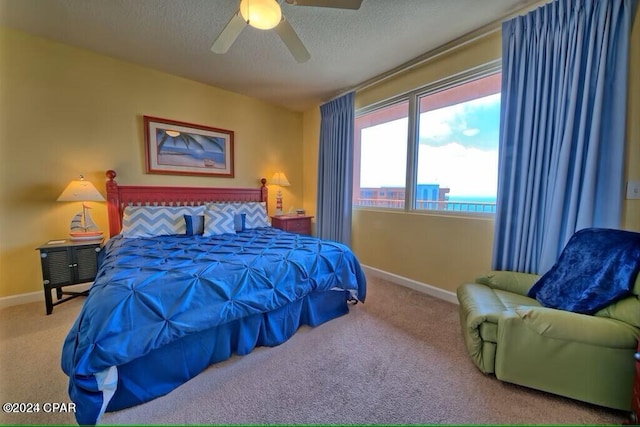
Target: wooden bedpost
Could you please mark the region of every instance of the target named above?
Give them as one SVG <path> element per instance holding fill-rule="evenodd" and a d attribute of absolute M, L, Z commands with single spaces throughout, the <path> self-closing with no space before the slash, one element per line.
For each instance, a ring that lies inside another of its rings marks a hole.
<path fill-rule="evenodd" d="M 118 185 L 114 178 L 118 175 L 114 170 L 108 170 L 106 173 L 107 180 L 106 184 L 108 209 L 109 231 L 109 236 L 112 237 L 116 235 L 120 232 L 121 228 L 120 202 L 119 198 Z"/>
<path fill-rule="evenodd" d="M 267 188 L 266 183 L 267 181 L 265 177 L 260 180 L 261 184 L 260 190 L 261 192 L 261 201 L 265 202 L 266 209 L 268 212 L 268 186 Z"/>

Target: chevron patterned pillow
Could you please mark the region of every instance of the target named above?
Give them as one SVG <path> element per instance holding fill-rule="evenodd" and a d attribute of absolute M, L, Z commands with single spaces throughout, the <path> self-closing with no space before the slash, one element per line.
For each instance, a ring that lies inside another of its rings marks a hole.
<path fill-rule="evenodd" d="M 126 206 L 123 215 L 123 220 L 122 235 L 127 238 L 148 237 L 177 234 L 186 234 L 186 228 L 184 215 L 203 215 L 205 210 L 205 206 Z"/>
<path fill-rule="evenodd" d="M 270 220 L 266 210 L 266 202 L 246 202 L 244 203 L 234 203 L 237 212 L 246 214 L 245 221 L 245 229 L 251 229 L 261 227 L 267 227 L 271 226 Z"/>
<path fill-rule="evenodd" d="M 205 237 L 228 233 L 235 233 L 234 218 L 236 212 L 232 205 L 222 206 L 222 207 L 210 205 L 208 209 L 205 212 L 204 231 L 203 236 Z"/>
<path fill-rule="evenodd" d="M 220 208 L 224 208 L 230 206 L 234 208 L 234 227 L 236 232 L 245 231 L 246 214 L 240 213 L 240 209 L 244 203 L 228 202 L 222 202 L 220 203 L 211 203 L 207 205 L 207 208 L 216 207 Z"/>

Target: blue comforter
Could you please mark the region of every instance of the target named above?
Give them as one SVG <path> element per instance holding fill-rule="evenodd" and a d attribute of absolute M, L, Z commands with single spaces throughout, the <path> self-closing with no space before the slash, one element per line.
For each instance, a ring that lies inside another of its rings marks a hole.
<path fill-rule="evenodd" d="M 94 376 L 114 366 L 122 365 L 185 336 L 255 314 L 269 312 L 304 297 L 314 291 L 347 290 L 356 299 L 364 301 L 366 293 L 365 278 L 357 259 L 348 247 L 338 243 L 285 232 L 270 227 L 248 231 L 205 238 L 201 236 L 165 236 L 150 238 L 129 239 L 118 236 L 109 241 L 104 250 L 105 255 L 89 295 L 64 344 L 62 355 L 62 369 L 70 377 L 69 394 L 76 401 L 86 398 L 101 399 Z"/>

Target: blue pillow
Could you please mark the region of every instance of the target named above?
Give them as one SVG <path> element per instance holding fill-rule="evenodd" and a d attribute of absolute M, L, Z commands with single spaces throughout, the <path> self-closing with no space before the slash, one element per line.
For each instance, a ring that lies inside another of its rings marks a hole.
<path fill-rule="evenodd" d="M 197 235 L 202 235 L 204 232 L 204 215 L 199 215 L 195 216 L 189 215 L 184 215 L 186 226 L 186 235 L 190 236 Z"/>
<path fill-rule="evenodd" d="M 537 299 L 543 306 L 586 314 L 592 314 L 618 300 L 630 295 L 640 268 L 640 233 L 630 231 L 599 228 L 588 228 L 577 231 L 569 240 L 555 265 L 536 282 L 528 292 L 529 297 Z"/>
<path fill-rule="evenodd" d="M 245 212 L 240 214 L 235 214 L 234 217 L 234 228 L 236 232 L 243 231 L 245 230 L 246 216 Z"/>

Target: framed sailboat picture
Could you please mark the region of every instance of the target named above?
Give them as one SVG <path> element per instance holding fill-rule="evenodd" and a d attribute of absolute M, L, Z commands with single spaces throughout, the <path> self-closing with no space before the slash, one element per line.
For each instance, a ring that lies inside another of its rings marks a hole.
<path fill-rule="evenodd" d="M 234 177 L 233 157 L 234 131 L 154 117 L 143 116 L 144 126 L 146 161 L 146 172 L 162 174 L 197 175 L 220 177 Z"/>

